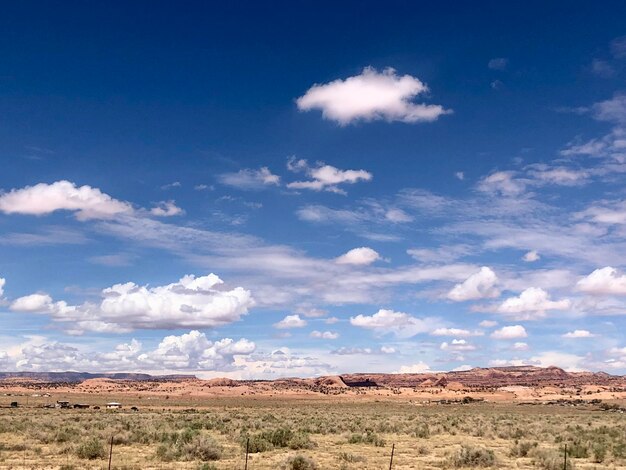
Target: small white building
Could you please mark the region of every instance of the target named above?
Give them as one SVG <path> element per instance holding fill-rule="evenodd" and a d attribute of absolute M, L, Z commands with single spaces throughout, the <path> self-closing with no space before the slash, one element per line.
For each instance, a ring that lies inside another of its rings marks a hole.
<path fill-rule="evenodd" d="M 106 409 L 120 409 L 122 408 L 122 404 L 117 402 L 110 402 L 106 404 Z"/>

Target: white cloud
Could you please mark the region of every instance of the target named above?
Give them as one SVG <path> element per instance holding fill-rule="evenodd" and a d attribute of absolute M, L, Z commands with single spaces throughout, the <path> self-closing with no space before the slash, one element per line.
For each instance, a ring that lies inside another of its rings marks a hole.
<path fill-rule="evenodd" d="M 577 290 L 594 295 L 626 295 L 626 275 L 621 274 L 613 267 L 608 266 L 603 268 L 594 270 L 592 273 L 577 282 Z"/>
<path fill-rule="evenodd" d="M 369 348 L 349 347 L 341 347 L 337 349 L 332 351 L 331 350 L 331 354 L 338 355 L 367 355 L 375 353 L 374 349 Z"/>
<path fill-rule="evenodd" d="M 326 331 L 323 332 L 315 330 L 310 333 L 310 337 L 312 338 L 319 339 L 325 339 L 334 340 L 339 338 L 339 333 L 336 332 Z"/>
<path fill-rule="evenodd" d="M 429 318 L 420 319 L 403 312 L 396 312 L 392 310 L 380 309 L 378 312 L 370 316 L 360 314 L 355 317 L 350 317 L 350 323 L 354 326 L 372 330 L 382 334 L 389 333 L 393 333 L 399 337 L 411 337 L 417 334 L 428 332 L 439 323 L 439 319 Z"/>
<path fill-rule="evenodd" d="M 6 283 L 6 279 L 2 278 L 0 278 L 0 300 L 4 294 L 4 287 Z"/>
<path fill-rule="evenodd" d="M 491 335 L 492 338 L 506 340 L 522 338 L 526 338 L 528 335 L 524 327 L 520 325 L 515 325 L 513 326 L 506 326 L 493 332 Z"/>
<path fill-rule="evenodd" d="M 507 67 L 508 63 L 508 59 L 506 58 L 494 58 L 489 60 L 488 64 L 488 68 L 494 70 L 503 70 Z"/>
<path fill-rule="evenodd" d="M 498 171 L 487 176 L 480 180 L 477 187 L 482 192 L 499 194 L 503 196 L 517 196 L 524 192 L 526 186 L 526 182 L 520 179 L 515 177 L 515 173 L 511 171 Z"/>
<path fill-rule="evenodd" d="M 528 344 L 524 342 L 515 342 L 512 347 L 511 349 L 515 350 L 516 351 L 527 351 L 529 348 Z"/>
<path fill-rule="evenodd" d="M 0 211 L 9 214 L 45 215 L 60 210 L 74 211 L 78 220 L 99 219 L 107 219 L 122 214 L 129 214 L 134 211 L 129 203 L 117 200 L 95 188 L 86 185 L 78 187 L 72 182 L 62 180 L 50 184 L 42 183 L 32 186 L 27 186 L 21 189 L 14 189 L 9 192 L 0 195 Z"/>
<path fill-rule="evenodd" d="M 380 351 L 384 354 L 394 354 L 397 352 L 396 348 L 388 346 L 382 346 L 380 349 Z"/>
<path fill-rule="evenodd" d="M 97 331 L 127 331 L 138 328 L 145 329 L 169 329 L 185 327 L 217 327 L 239 320 L 255 303 L 249 291 L 239 287 L 228 290 L 222 287 L 223 281 L 216 275 L 210 274 L 202 277 L 185 276 L 175 283 L 156 287 L 140 286 L 131 282 L 115 285 L 102 291 L 102 301 L 98 304 L 86 303 L 76 306 L 68 305 L 65 301 L 54 302 L 49 295 L 39 293 L 19 298 L 12 303 L 11 310 L 19 312 L 34 312 L 48 314 L 56 321 L 65 322 L 71 325 L 71 332 L 78 333 L 86 330 Z"/>
<path fill-rule="evenodd" d="M 497 307 L 497 312 L 515 317 L 521 319 L 536 319 L 543 316 L 547 310 L 565 310 L 571 308 L 571 303 L 569 299 L 564 299 L 556 301 L 551 301 L 548 293 L 540 288 L 532 287 L 525 290 L 517 297 L 512 297 L 508 298 Z"/>
<path fill-rule="evenodd" d="M 407 374 L 413 374 L 426 373 L 431 372 L 430 366 L 421 361 L 420 362 L 410 365 L 401 366 L 399 370 L 394 373 Z"/>
<path fill-rule="evenodd" d="M 293 189 L 308 189 L 318 191 L 322 190 L 342 194 L 346 192 L 339 187 L 340 184 L 354 184 L 360 181 L 370 181 L 374 175 L 364 170 L 341 170 L 333 166 L 324 164 L 320 164 L 316 167 L 309 167 L 308 163 L 304 160 L 299 160 L 297 164 L 293 164 L 288 163 L 288 168 L 292 168 L 295 171 L 303 171 L 312 179 L 305 181 L 298 181 L 289 183 L 287 187 Z"/>
<path fill-rule="evenodd" d="M 547 351 L 535 356 L 531 357 L 529 362 L 540 367 L 547 367 L 556 366 L 570 372 L 577 372 L 585 370 L 582 364 L 583 364 L 585 358 L 577 355 L 555 351 Z"/>
<path fill-rule="evenodd" d="M 525 253 L 525 254 L 522 259 L 526 262 L 534 262 L 539 260 L 540 256 L 537 252 L 537 251 L 532 250 Z"/>
<path fill-rule="evenodd" d="M 500 293 L 496 286 L 498 279 L 495 273 L 488 267 L 482 266 L 478 272 L 471 275 L 462 283 L 456 284 L 453 289 L 448 292 L 447 298 L 457 302 L 486 298 L 493 298 L 499 296 Z"/>
<path fill-rule="evenodd" d="M 204 333 L 194 330 L 179 336 L 168 336 L 164 338 L 155 350 L 138 356 L 138 361 L 146 367 L 180 370 L 181 369 L 196 369 L 225 371 L 233 369 L 234 355 L 248 355 L 254 352 L 256 347 L 254 343 L 245 339 L 241 339 L 237 341 L 227 338 L 214 342 L 209 341 Z"/>
<path fill-rule="evenodd" d="M 455 172 L 454 175 L 458 180 L 463 181 L 465 179 L 465 175 L 464 172 L 458 171 L 460 172 Z"/>
<path fill-rule="evenodd" d="M 328 311 L 323 309 L 313 308 L 309 306 L 303 305 L 304 306 L 297 307 L 294 311 L 295 313 L 300 314 L 306 317 L 313 318 L 317 318 L 324 317 L 328 315 Z"/>
<path fill-rule="evenodd" d="M 178 188 L 182 186 L 180 182 L 178 181 L 173 181 L 175 182 L 165 184 L 161 186 L 161 189 L 164 190 L 169 190 L 174 188 Z"/>
<path fill-rule="evenodd" d="M 396 208 L 392 208 L 385 211 L 384 219 L 394 223 L 401 223 L 410 222 L 414 219 L 404 211 L 400 209 Z"/>
<path fill-rule="evenodd" d="M 6 351 L 1 351 L 0 349 L 0 371 L 6 371 L 10 369 L 11 368 L 10 361 L 9 357 Z"/>
<path fill-rule="evenodd" d="M 461 337 L 478 336 L 482 336 L 484 333 L 481 331 L 471 331 L 466 329 L 452 328 L 438 328 L 429 333 L 434 336 L 450 336 Z"/>
<path fill-rule="evenodd" d="M 371 67 L 366 67 L 360 75 L 350 77 L 344 80 L 339 79 L 325 84 L 317 84 L 311 87 L 304 95 L 297 99 L 297 106 L 302 111 L 317 109 L 322 110 L 323 117 L 337 122 L 342 126 L 359 120 L 370 121 L 376 120 L 399 121 L 410 123 L 435 121 L 442 115 L 452 112 L 439 105 L 416 104 L 411 101 L 416 97 L 428 91 L 428 87 L 418 79 L 409 75 L 398 76 L 393 68 L 387 68 L 381 73 Z"/>
<path fill-rule="evenodd" d="M 158 203 L 156 207 L 154 207 L 149 211 L 152 215 L 160 217 L 168 217 L 182 215 L 186 212 L 182 208 L 178 207 L 173 200 L 169 201 L 162 201 Z"/>
<path fill-rule="evenodd" d="M 380 259 L 380 255 L 374 250 L 368 247 L 361 247 L 352 249 L 337 258 L 336 261 L 338 264 L 361 265 L 368 265 Z"/>
<path fill-rule="evenodd" d="M 282 329 L 301 328 L 306 326 L 307 324 L 306 320 L 301 319 L 299 315 L 295 314 L 296 315 L 289 315 L 285 316 L 282 320 L 274 324 L 274 328 Z"/>
<path fill-rule="evenodd" d="M 450 342 L 442 342 L 439 349 L 444 350 L 455 351 L 459 352 L 472 351 L 476 350 L 476 346 L 475 346 L 468 342 L 464 339 L 454 339 Z"/>
<path fill-rule="evenodd" d="M 626 36 L 622 36 L 612 40 L 610 44 L 610 48 L 612 53 L 615 58 L 622 59 L 626 58 Z"/>
<path fill-rule="evenodd" d="M 479 324 L 481 327 L 488 328 L 494 327 L 498 325 L 498 322 L 496 321 L 488 320 L 484 320 L 479 323 Z"/>
<path fill-rule="evenodd" d="M 51 307 L 53 303 L 53 299 L 49 295 L 40 293 L 33 294 L 21 297 L 13 301 L 10 307 L 11 311 L 22 312 L 28 312 L 45 313 L 51 310 Z"/>
<path fill-rule="evenodd" d="M 188 333 L 177 336 L 168 336 L 162 339 L 156 349 L 144 351 L 141 343 L 133 338 L 129 343 L 119 344 L 109 351 L 81 351 L 78 346 L 56 342 L 49 342 L 44 338 L 34 338 L 17 347 L 12 359 L 17 370 L 48 371 L 128 372 L 139 371 L 155 371 L 159 373 L 166 371 L 231 371 L 236 369 L 235 362 L 236 357 L 248 356 L 254 352 L 256 347 L 254 343 L 244 339 L 236 341 L 226 338 L 213 342 L 208 340 L 204 333 L 193 330 Z"/>
<path fill-rule="evenodd" d="M 573 330 L 575 331 L 568 332 L 562 335 L 563 338 L 571 339 L 590 338 L 597 336 L 586 330 Z"/>
<path fill-rule="evenodd" d="M 244 190 L 259 190 L 272 185 L 276 186 L 280 184 L 280 177 L 274 174 L 266 167 L 262 167 L 259 169 L 243 169 L 237 172 L 221 174 L 218 178 L 222 184 Z"/>

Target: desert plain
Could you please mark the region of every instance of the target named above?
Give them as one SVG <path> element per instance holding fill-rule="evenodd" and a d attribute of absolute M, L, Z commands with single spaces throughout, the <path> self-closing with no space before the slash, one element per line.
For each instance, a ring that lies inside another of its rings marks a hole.
<path fill-rule="evenodd" d="M 434 374 L 352 374 L 305 379 L 291 378 L 269 381 L 201 380 L 194 377 L 155 377 L 126 375 L 48 374 L 0 374 L 0 469 L 108 469 L 119 469 L 269 469 L 305 470 L 318 469 L 440 469 L 451 468 L 572 469 L 626 469 L 626 378 L 599 373 L 569 373 L 557 368 L 507 367 Z M 107 409 L 107 403 L 120 403 L 121 409 Z"/>

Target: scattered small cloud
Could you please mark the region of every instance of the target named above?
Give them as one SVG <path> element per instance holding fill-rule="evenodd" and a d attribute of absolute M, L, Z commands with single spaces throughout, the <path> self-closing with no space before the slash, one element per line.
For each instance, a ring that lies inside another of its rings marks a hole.
<path fill-rule="evenodd" d="M 592 338 L 596 336 L 596 335 L 587 330 L 578 329 L 564 334 L 563 333 L 562 337 L 567 339 L 571 339 Z"/>
<path fill-rule="evenodd" d="M 294 315 L 289 315 L 285 316 L 282 320 L 274 324 L 274 327 L 278 329 L 284 329 L 301 328 L 306 326 L 307 322 L 298 315 L 296 314 Z"/>
<path fill-rule="evenodd" d="M 347 193 L 338 186 L 344 184 L 354 184 L 361 181 L 368 182 L 374 177 L 371 173 L 364 170 L 341 170 L 331 165 L 321 164 L 315 167 L 310 167 L 305 160 L 299 160 L 294 163 L 293 159 L 288 162 L 288 168 L 295 172 L 303 172 L 312 179 L 308 180 L 291 182 L 286 186 L 291 189 L 307 189 L 317 191 L 327 191 L 345 195 Z"/>
<path fill-rule="evenodd" d="M 506 340 L 522 338 L 526 338 L 528 335 L 525 328 L 521 325 L 516 325 L 512 326 L 506 326 L 493 332 L 490 336 L 495 339 Z"/>
<path fill-rule="evenodd" d="M 218 176 L 218 180 L 223 184 L 229 186 L 242 190 L 260 190 L 268 187 L 269 186 L 278 186 L 280 183 L 280 177 L 274 174 L 266 167 L 262 167 L 258 169 L 243 169 L 237 172 L 225 173 Z"/>
<path fill-rule="evenodd" d="M 319 339 L 324 339 L 333 340 L 338 339 L 340 335 L 336 332 L 326 331 L 323 332 L 315 330 L 311 332 L 309 336 L 312 338 Z"/>
<path fill-rule="evenodd" d="M 506 69 L 507 66 L 509 61 L 507 58 L 500 57 L 498 58 L 494 58 L 490 59 L 487 65 L 489 69 L 494 70 L 502 70 Z"/>
<path fill-rule="evenodd" d="M 174 182 L 162 185 L 161 188 L 163 190 L 168 190 L 181 187 L 181 183 L 178 181 L 174 181 Z"/>
<path fill-rule="evenodd" d="M 430 366 L 422 361 L 414 364 L 401 366 L 399 370 L 394 373 L 402 374 L 413 374 L 426 373 L 431 372 Z"/>
<path fill-rule="evenodd" d="M 169 217 L 181 215 L 185 214 L 184 210 L 176 205 L 175 201 L 171 200 L 167 201 L 161 201 L 154 207 L 150 211 L 151 214 L 158 217 Z"/>
<path fill-rule="evenodd" d="M 366 67 L 360 75 L 353 76 L 344 80 L 340 79 L 324 84 L 315 84 L 302 96 L 298 98 L 296 102 L 299 110 L 304 111 L 319 109 L 325 119 L 333 120 L 343 126 L 359 121 L 385 120 L 389 122 L 396 121 L 411 123 L 435 121 L 441 116 L 452 112 L 439 105 L 431 105 L 412 102 L 415 98 L 428 92 L 428 87 L 417 78 L 409 75 L 399 76 L 393 68 L 386 68 L 381 73 L 372 67 Z"/>
<path fill-rule="evenodd" d="M 362 247 L 358 248 L 355 248 L 336 258 L 336 264 L 362 265 L 360 266 L 371 264 L 381 259 L 380 255 L 374 250 L 368 247 Z"/>
<path fill-rule="evenodd" d="M 539 260 L 540 256 L 537 251 L 533 250 L 531 250 L 524 254 L 523 258 L 522 256 L 523 261 L 528 262 L 534 262 Z"/>
<path fill-rule="evenodd" d="M 495 273 L 488 267 L 483 266 L 478 272 L 473 274 L 462 283 L 456 284 L 453 289 L 448 292 L 447 298 L 456 302 L 461 302 L 463 301 L 498 297 L 500 293 L 496 286 L 498 279 Z"/>

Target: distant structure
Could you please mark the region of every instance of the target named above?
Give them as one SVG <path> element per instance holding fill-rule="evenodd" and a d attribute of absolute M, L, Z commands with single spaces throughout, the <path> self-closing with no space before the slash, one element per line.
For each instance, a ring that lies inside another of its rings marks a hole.
<path fill-rule="evenodd" d="M 117 402 L 110 402 L 106 404 L 106 409 L 120 409 L 122 408 L 122 404 Z"/>
<path fill-rule="evenodd" d="M 58 400 L 56 403 L 56 407 L 59 408 L 64 409 L 68 409 L 71 407 L 69 401 L 64 401 Z"/>
<path fill-rule="evenodd" d="M 17 401 L 13 401 L 15 402 L 11 402 L 10 407 L 13 408 L 17 408 L 19 405 Z"/>
<path fill-rule="evenodd" d="M 91 406 L 89 404 L 85 404 L 77 403 L 72 406 L 76 409 L 87 409 Z"/>

